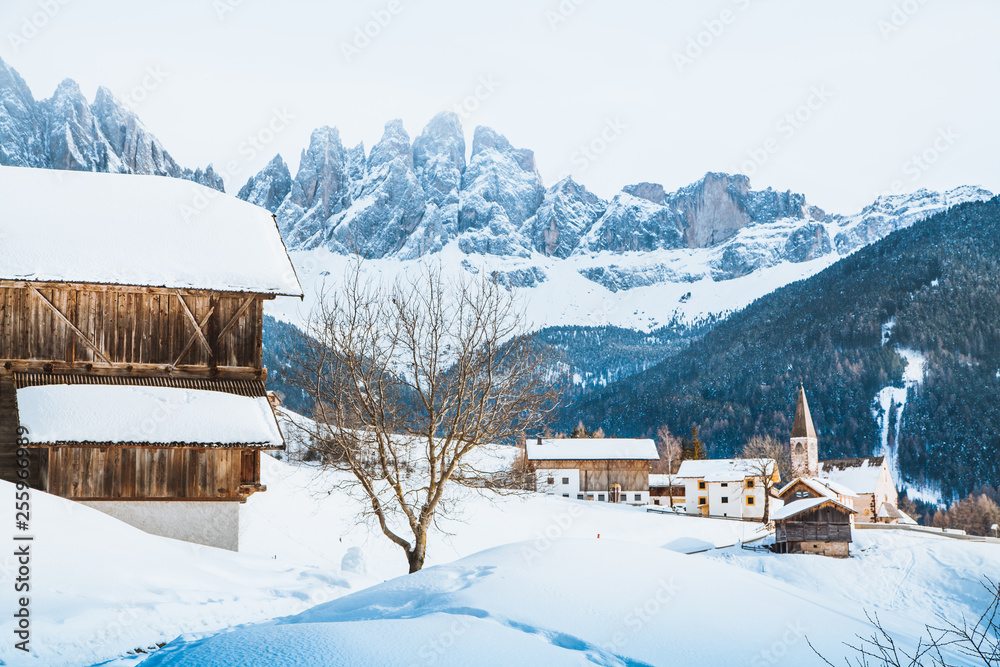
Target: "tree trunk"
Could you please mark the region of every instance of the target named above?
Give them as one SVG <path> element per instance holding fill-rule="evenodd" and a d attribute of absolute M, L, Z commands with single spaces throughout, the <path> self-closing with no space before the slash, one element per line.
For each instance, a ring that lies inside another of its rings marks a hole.
<path fill-rule="evenodd" d="M 424 564 L 426 549 L 426 531 L 421 530 L 419 534 L 415 536 L 415 543 L 412 549 L 406 553 L 409 565 L 409 573 L 411 574 L 421 570 Z"/>

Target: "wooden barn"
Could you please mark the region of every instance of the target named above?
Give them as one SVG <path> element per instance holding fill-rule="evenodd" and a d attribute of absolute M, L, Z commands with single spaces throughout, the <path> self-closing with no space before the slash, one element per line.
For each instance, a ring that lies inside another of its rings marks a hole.
<path fill-rule="evenodd" d="M 780 553 L 806 553 L 845 558 L 849 556 L 849 546 L 852 541 L 852 529 L 854 509 L 828 496 L 812 497 L 795 500 L 778 509 L 774 514 L 775 532 L 775 549 Z"/>
<path fill-rule="evenodd" d="M 537 438 L 526 443 L 526 455 L 528 463 L 535 475 L 536 491 L 576 499 L 639 505 L 648 503 L 650 464 L 659 458 L 654 441 L 646 439 Z"/>
<path fill-rule="evenodd" d="M 0 479 L 15 480 L 17 428 L 27 429 L 31 487 L 85 503 L 150 532 L 231 549 L 238 549 L 238 504 L 261 489 L 260 453 L 285 447 L 265 390 L 266 370 L 261 366 L 263 303 L 278 296 L 303 296 L 272 215 L 267 211 L 187 181 L 169 178 L 0 167 L 0 200 L 5 211 L 0 221 Z"/>

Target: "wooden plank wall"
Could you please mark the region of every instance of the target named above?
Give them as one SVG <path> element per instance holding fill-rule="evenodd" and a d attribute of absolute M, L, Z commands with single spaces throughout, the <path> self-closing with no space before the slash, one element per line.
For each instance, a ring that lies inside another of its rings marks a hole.
<path fill-rule="evenodd" d="M 16 406 L 16 391 L 13 383 L 9 377 L 0 376 L 0 479 L 11 482 L 16 482 L 16 460 L 18 417 Z"/>
<path fill-rule="evenodd" d="M 173 364 L 195 331 L 176 293 L 167 290 L 103 289 L 67 286 L 60 288 L 38 288 L 40 292 L 112 362 L 118 364 Z M 101 363 L 100 357 L 27 287 L 0 286 L 0 359 Z M 260 368 L 263 308 L 263 295 L 184 294 L 184 299 L 196 320 L 200 321 L 211 307 L 215 309 L 205 330 L 214 356 L 198 340 L 191 345 L 177 364 Z M 221 339 L 218 334 L 230 321 L 249 297 L 250 304 Z"/>
<path fill-rule="evenodd" d="M 259 483 L 259 468 L 255 470 L 256 478 L 249 482 L 243 480 L 244 450 L 239 448 L 203 448 L 93 447 L 52 447 L 49 468 L 49 493 L 76 500 L 105 500 L 128 499 L 157 500 L 241 500 L 246 496 L 239 491 L 240 484 Z"/>
<path fill-rule="evenodd" d="M 561 460 L 537 460 L 530 463 L 536 469 L 574 469 L 580 471 L 580 492 L 606 492 L 612 484 L 619 484 L 623 491 L 649 490 L 649 480 L 650 462 L 645 460 L 587 460 L 583 461 Z"/>

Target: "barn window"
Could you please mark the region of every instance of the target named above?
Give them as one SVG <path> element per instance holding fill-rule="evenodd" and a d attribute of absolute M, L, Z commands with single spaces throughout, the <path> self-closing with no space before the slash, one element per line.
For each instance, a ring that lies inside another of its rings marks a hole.
<path fill-rule="evenodd" d="M 564 477 L 563 479 L 562 477 L 562 484 L 567 485 L 569 484 L 569 479 L 568 477 Z"/>
<path fill-rule="evenodd" d="M 755 488 L 755 480 L 751 478 L 746 480 L 746 488 L 750 489 Z"/>
<path fill-rule="evenodd" d="M 641 494 L 635 494 L 634 496 L 634 500 L 637 501 L 641 501 L 642 499 L 642 498 Z"/>
<path fill-rule="evenodd" d="M 796 498 L 804 498 L 808 497 L 808 496 L 807 492 L 803 491 L 797 491 L 795 495 Z"/>
<path fill-rule="evenodd" d="M 721 501 L 719 501 L 723 504 L 728 504 L 728 497 L 721 497 Z"/>
<path fill-rule="evenodd" d="M 706 482 L 704 481 L 699 481 L 698 484 L 698 489 L 701 490 L 705 490 L 706 488 Z"/>
<path fill-rule="evenodd" d="M 548 477 L 547 480 L 547 484 L 552 485 L 554 485 L 554 478 L 552 477 Z"/>
<path fill-rule="evenodd" d="M 605 495 L 603 494 L 598 494 L 598 501 L 604 501 L 605 499 Z"/>
<path fill-rule="evenodd" d="M 755 498 L 752 496 L 748 496 L 746 499 L 746 505 L 751 506 L 755 505 Z"/>
<path fill-rule="evenodd" d="M 577 494 L 577 499 L 584 499 L 584 494 Z"/>
<path fill-rule="evenodd" d="M 591 502 L 594 498 L 594 495 L 592 494 L 588 494 L 587 496 L 587 500 L 591 500 Z"/>

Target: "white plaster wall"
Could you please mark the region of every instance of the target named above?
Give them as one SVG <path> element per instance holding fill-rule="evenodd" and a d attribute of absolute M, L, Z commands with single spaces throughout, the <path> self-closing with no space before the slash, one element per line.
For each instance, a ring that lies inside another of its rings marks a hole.
<path fill-rule="evenodd" d="M 570 498 L 575 499 L 580 492 L 580 475 L 579 470 L 573 469 L 541 469 L 536 471 L 536 489 L 540 492 L 561 496 L 568 493 Z M 569 484 L 562 484 L 563 478 L 568 478 Z M 548 478 L 553 478 L 553 484 L 548 484 Z"/>
<path fill-rule="evenodd" d="M 148 533 L 203 545 L 238 551 L 239 543 L 239 502 L 124 501 L 84 501 L 80 503 L 89 506 Z"/>

